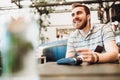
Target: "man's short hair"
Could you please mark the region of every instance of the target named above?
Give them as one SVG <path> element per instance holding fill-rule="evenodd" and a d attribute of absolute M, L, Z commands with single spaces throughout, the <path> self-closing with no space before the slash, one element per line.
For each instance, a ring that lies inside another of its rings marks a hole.
<path fill-rule="evenodd" d="M 77 7 L 83 7 L 87 15 L 90 14 L 90 9 L 86 6 L 79 3 L 73 3 L 72 6 L 72 10 Z"/>

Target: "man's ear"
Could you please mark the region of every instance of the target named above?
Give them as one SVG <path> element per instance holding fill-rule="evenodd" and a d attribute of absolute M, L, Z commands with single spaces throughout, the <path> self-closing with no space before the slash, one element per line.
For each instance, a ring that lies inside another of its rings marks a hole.
<path fill-rule="evenodd" d="M 89 15 L 87 15 L 87 19 L 90 20 L 91 16 Z"/>

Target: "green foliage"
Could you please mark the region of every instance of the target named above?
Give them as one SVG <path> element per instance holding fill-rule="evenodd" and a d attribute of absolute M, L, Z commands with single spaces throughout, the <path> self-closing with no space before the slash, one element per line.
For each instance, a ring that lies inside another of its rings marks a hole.
<path fill-rule="evenodd" d="M 9 59 L 9 65 L 8 63 L 10 71 L 11 72 L 13 72 L 11 73 L 19 71 L 23 68 L 23 59 L 26 54 L 30 51 L 34 49 L 33 48 L 32 43 L 29 42 L 18 36 L 11 34 L 11 40 L 10 38 L 11 44 L 10 42 L 11 46 L 11 48 L 10 46 L 8 53 L 9 51 L 9 55 L 8 59 L 9 57 L 8 61 Z"/>

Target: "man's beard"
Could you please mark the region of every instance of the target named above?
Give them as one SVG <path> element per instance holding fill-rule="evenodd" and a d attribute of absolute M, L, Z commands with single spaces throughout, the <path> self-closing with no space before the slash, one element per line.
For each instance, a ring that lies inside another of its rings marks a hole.
<path fill-rule="evenodd" d="M 87 19 L 86 19 L 81 26 L 77 27 L 76 23 L 73 23 L 73 24 L 76 28 L 81 30 L 85 28 L 88 22 Z"/>

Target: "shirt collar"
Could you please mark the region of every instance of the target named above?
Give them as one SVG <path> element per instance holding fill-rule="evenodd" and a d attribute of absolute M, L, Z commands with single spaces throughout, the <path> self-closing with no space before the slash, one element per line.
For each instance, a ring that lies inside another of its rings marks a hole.
<path fill-rule="evenodd" d="M 94 25 L 92 23 L 89 31 L 88 34 L 91 34 L 94 28 Z"/>
<path fill-rule="evenodd" d="M 93 23 L 92 25 L 91 23 L 90 33 L 93 31 L 94 27 Z"/>

